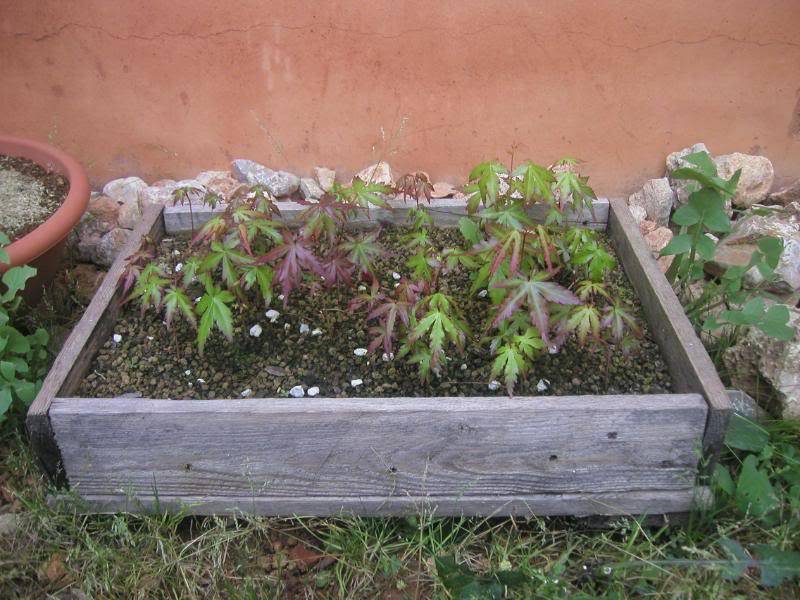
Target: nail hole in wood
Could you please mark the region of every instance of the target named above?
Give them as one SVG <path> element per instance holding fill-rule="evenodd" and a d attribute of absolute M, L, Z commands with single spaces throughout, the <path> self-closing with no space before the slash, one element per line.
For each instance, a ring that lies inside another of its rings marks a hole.
<path fill-rule="evenodd" d="M 553 454 L 549 456 L 549 460 L 552 461 L 556 461 L 558 458 L 558 456 L 554 454 Z"/>
<path fill-rule="evenodd" d="M 618 437 L 618 433 L 616 432 L 609 432 L 607 435 L 608 439 L 617 439 Z"/>

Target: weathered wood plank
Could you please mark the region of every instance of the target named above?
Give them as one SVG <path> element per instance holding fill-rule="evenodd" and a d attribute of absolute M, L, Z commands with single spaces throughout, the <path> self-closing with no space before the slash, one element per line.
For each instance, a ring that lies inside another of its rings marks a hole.
<path fill-rule="evenodd" d="M 713 363 L 685 314 L 669 283 L 659 268 L 630 213 L 624 200 L 611 198 L 608 230 L 627 275 L 637 292 L 652 333 L 659 345 L 670 372 L 676 391 L 701 393 L 706 399 L 710 409 L 704 435 L 704 448 L 708 459 L 713 463 L 722 446 L 731 410 L 730 401 Z"/>
<path fill-rule="evenodd" d="M 43 470 L 56 481 L 63 481 L 63 475 L 60 471 L 60 461 L 59 450 L 55 443 L 48 415 L 49 406 L 56 395 L 70 395 L 74 392 L 96 352 L 109 336 L 117 315 L 118 283 L 128 257 L 139 249 L 144 235 L 159 240 L 163 234 L 163 224 L 160 206 L 151 206 L 144 213 L 140 222 L 110 268 L 87 309 L 67 339 L 47 375 L 40 391 L 28 410 L 26 424 L 32 446 Z"/>
<path fill-rule="evenodd" d="M 587 396 L 504 398 L 463 398 L 275 399 L 179 400 L 56 398 L 49 413 L 71 486 L 85 496 L 148 495 L 192 497 L 257 497 L 308 498 L 412 497 L 533 496 L 541 494 L 613 494 L 641 490 L 684 490 L 693 486 L 707 406 L 699 394 L 639 396 Z"/>
<path fill-rule="evenodd" d="M 582 516 L 597 515 L 651 515 L 683 513 L 705 503 L 708 493 L 706 488 L 687 488 L 674 490 L 651 490 L 614 493 L 552 494 L 502 496 L 436 497 L 369 497 L 363 496 L 331 497 L 327 496 L 291 498 L 262 496 L 224 497 L 200 496 L 170 496 L 147 494 L 128 496 L 122 494 L 102 496 L 96 495 L 82 496 L 78 509 L 93 513 L 182 511 L 186 514 L 250 514 L 291 517 L 360 515 L 385 517 L 418 514 L 441 516 L 543 516 L 566 515 Z"/>
<path fill-rule="evenodd" d="M 189 205 L 166 206 L 164 212 L 165 231 L 169 235 L 187 233 L 198 229 L 212 217 L 224 212 L 226 205 L 222 203 L 214 208 L 204 204 L 193 204 L 190 211 Z M 372 207 L 367 211 L 361 211 L 351 219 L 351 223 L 405 223 L 407 210 L 413 205 L 413 201 L 406 202 L 401 199 L 388 199 L 389 208 Z M 467 214 L 465 199 L 453 198 L 433 199 L 430 204 L 424 204 L 437 226 L 456 226 L 460 218 Z M 592 210 L 584 209 L 579 213 L 567 212 L 566 217 L 567 222 L 580 224 L 593 229 L 606 229 L 609 211 L 607 198 L 598 198 L 593 203 Z M 283 221 L 289 224 L 299 224 L 299 213 L 306 207 L 296 202 L 290 201 L 277 201 Z M 543 222 L 546 216 L 547 206 L 538 203 L 528 212 L 535 222 Z"/>

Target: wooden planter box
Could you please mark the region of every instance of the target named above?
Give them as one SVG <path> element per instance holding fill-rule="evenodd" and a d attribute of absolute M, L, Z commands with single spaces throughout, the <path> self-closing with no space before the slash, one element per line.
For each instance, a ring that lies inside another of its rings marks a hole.
<path fill-rule="evenodd" d="M 443 515 L 595 515 L 680 513 L 689 510 L 704 490 L 698 477 L 720 448 L 729 412 L 728 399 L 713 365 L 641 236 L 623 200 L 597 200 L 593 214 L 572 216 L 595 228 L 606 228 L 627 274 L 641 299 L 648 322 L 668 365 L 676 394 L 602 396 L 399 398 L 273 398 L 194 400 L 72 397 L 95 354 L 111 334 L 119 308 L 118 282 L 127 256 L 139 247 L 144 234 L 159 241 L 166 232 L 188 228 L 186 208 L 150 209 L 62 349 L 28 413 L 28 427 L 34 448 L 46 473 L 71 487 L 94 513 L 181 508 L 191 513 L 247 512 L 274 515 L 394 515 L 425 511 Z M 454 223 L 464 212 L 463 203 L 446 199 L 435 204 L 432 213 L 440 223 Z M 374 210 L 376 218 L 397 219 L 405 208 Z M 195 226 L 210 216 L 195 208 Z M 284 203 L 288 218 L 298 207 Z"/>

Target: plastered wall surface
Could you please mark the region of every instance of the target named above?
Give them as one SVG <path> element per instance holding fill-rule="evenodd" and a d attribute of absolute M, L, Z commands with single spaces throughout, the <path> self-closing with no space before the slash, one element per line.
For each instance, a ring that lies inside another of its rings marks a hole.
<path fill-rule="evenodd" d="M 0 132 L 50 140 L 83 161 L 95 186 L 113 177 L 136 174 L 150 181 L 163 177 L 189 177 L 204 169 L 225 168 L 232 158 L 245 157 L 304 175 L 320 164 L 349 173 L 385 156 L 397 172 L 422 167 L 435 178 L 459 182 L 474 164 L 486 158 L 507 158 L 509 150 L 545 163 L 567 154 L 581 159 L 597 191 L 608 195 L 629 192 L 647 178 L 662 175 L 665 154 L 700 140 L 715 153 L 738 151 L 765 154 L 773 160 L 779 181 L 800 175 L 800 0 L 750 1 L 445 0 L 279 1 L 233 0 L 0 0 Z"/>

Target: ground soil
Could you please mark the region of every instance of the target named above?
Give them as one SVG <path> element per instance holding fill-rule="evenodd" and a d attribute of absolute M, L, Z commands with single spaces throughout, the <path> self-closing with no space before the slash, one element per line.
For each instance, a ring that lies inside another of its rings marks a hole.
<path fill-rule="evenodd" d="M 278 300 L 272 304 L 281 314 L 274 324 L 266 317 L 264 306 L 234 308 L 236 326 L 234 342 L 229 344 L 217 331 L 211 334 L 203 357 L 197 351 L 194 330 L 181 321 L 168 331 L 160 316 L 151 311 L 141 315 L 137 305 L 127 304 L 112 333 L 122 336 L 117 344 L 110 338 L 95 357 L 78 394 L 93 397 L 126 395 L 159 398 L 213 398 L 285 396 L 293 386 L 320 387 L 320 396 L 333 397 L 452 396 L 505 395 L 505 388 L 489 390 L 491 362 L 487 344 L 479 344 L 485 315 L 492 308 L 489 299 L 469 294 L 469 274 L 457 271 L 445 277 L 443 287 L 460 302 L 461 308 L 474 334 L 462 356 L 454 352 L 439 377 L 426 384 L 418 379 L 416 367 L 401 359 L 383 361 L 381 353 L 358 357 L 353 350 L 367 347 L 370 341 L 362 312 L 348 310 L 347 303 L 353 292 L 348 289 L 319 290 L 314 294 L 295 292 L 286 308 Z M 670 378 L 659 350 L 650 335 L 632 289 L 619 265 L 609 277 L 622 297 L 633 304 L 644 335 L 628 353 L 617 346 L 593 344 L 583 348 L 569 341 L 559 354 L 543 354 L 535 362 L 527 378 L 517 385 L 515 395 L 539 395 L 656 393 L 670 391 Z M 381 241 L 390 251 L 376 268 L 386 288 L 393 286 L 392 272 L 404 273 L 405 252 L 397 241 L 399 230 L 384 230 Z M 184 240 L 164 240 L 159 259 L 172 270 L 187 248 Z M 434 235 L 438 244 L 451 246 L 462 243 L 457 230 L 438 230 Z M 322 335 L 300 334 L 300 325 L 322 329 Z M 249 329 L 257 323 L 264 329 L 260 337 L 250 336 Z M 355 378 L 364 382 L 355 388 L 350 384 Z"/>
<path fill-rule="evenodd" d="M 0 154 L 0 228 L 12 241 L 28 233 L 50 217 L 61 205 L 69 190 L 69 181 L 60 174 L 49 171 L 37 163 L 24 158 Z"/>

